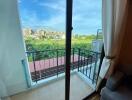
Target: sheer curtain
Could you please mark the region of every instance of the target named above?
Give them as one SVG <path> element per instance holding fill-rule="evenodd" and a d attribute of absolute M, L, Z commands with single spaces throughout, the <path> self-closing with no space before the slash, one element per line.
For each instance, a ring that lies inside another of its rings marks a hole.
<path fill-rule="evenodd" d="M 111 75 L 112 72 L 120 51 L 120 48 L 122 43 L 125 27 L 124 29 L 125 24 L 125 20 L 127 16 L 127 10 L 128 4 L 128 0 L 102 0 L 102 25 L 104 40 L 104 46 L 105 56 L 103 60 L 103 62 L 101 67 L 100 76 L 102 80 L 106 75 L 107 73 L 107 76 Z"/>

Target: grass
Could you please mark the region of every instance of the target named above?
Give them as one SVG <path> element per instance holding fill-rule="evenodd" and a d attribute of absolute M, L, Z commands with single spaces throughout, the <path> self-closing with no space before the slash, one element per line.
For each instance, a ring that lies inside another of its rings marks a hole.
<path fill-rule="evenodd" d="M 26 37 L 25 39 L 26 47 L 27 51 L 44 51 L 48 49 L 52 50 L 55 49 L 64 49 L 65 47 L 65 39 L 37 39 L 30 37 Z M 96 36 L 95 35 L 91 35 L 89 36 L 84 36 L 76 37 L 72 38 L 72 48 L 77 48 L 86 49 L 90 50 L 92 45 L 92 41 L 95 40 Z M 45 54 L 36 54 L 35 56 L 35 60 L 38 60 L 48 58 L 56 57 L 56 52 L 52 51 L 54 52 L 48 52 Z M 64 55 L 64 51 L 60 51 L 59 56 L 63 56 L 61 54 L 63 53 Z M 31 62 L 32 55 L 30 55 L 30 60 Z"/>

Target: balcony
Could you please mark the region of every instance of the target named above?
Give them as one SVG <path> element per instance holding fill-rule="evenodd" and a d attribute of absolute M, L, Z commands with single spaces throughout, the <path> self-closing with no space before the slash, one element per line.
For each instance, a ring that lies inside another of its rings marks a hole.
<path fill-rule="evenodd" d="M 12 100 L 64 100 L 65 98 L 65 78 L 63 77 L 59 78 L 57 80 L 53 80 L 38 87 L 23 93 L 21 93 L 17 95 L 12 96 L 11 99 Z M 82 80 L 82 79 L 77 73 L 73 73 L 71 76 L 71 85 L 70 100 L 81 100 L 85 97 L 92 92 L 93 92 L 94 89 L 93 88 L 89 86 L 89 84 Z"/>
<path fill-rule="evenodd" d="M 65 69 L 65 49 L 54 49 L 56 50 L 37 51 L 30 51 L 26 52 L 27 54 L 28 59 L 29 63 L 29 68 L 31 76 L 32 84 L 34 88 L 28 91 L 11 97 L 12 100 L 21 100 L 25 100 L 25 98 L 29 98 L 26 100 L 43 100 L 44 97 L 45 99 L 46 100 L 64 100 L 65 94 Z M 70 100 L 81 100 L 87 96 L 94 91 L 97 81 L 98 75 L 97 77 L 98 70 L 98 66 L 100 55 L 100 53 L 84 49 L 76 48 L 72 48 L 71 51 L 71 84 Z"/>
<path fill-rule="evenodd" d="M 36 83 L 41 80 L 46 79 L 55 76 L 59 77 L 58 76 L 59 74 L 63 74 L 65 71 L 65 49 L 55 49 L 55 50 L 37 51 L 28 51 L 27 54 L 29 61 L 29 67 L 31 75 L 32 81 L 32 82 L 36 82 Z M 79 49 L 73 48 L 71 50 L 71 71 L 74 71 L 79 72 L 86 76 L 88 78 L 94 83 L 96 82 L 96 72 L 98 69 L 97 70 L 97 65 L 100 55 L 100 53 L 87 50 L 83 49 Z"/>

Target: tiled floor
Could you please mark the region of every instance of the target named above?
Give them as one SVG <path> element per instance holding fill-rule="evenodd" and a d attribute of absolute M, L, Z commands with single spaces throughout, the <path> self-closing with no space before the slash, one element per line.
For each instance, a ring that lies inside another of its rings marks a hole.
<path fill-rule="evenodd" d="M 32 90 L 30 91 L 25 92 L 11 97 L 11 100 L 64 100 L 65 94 L 65 82 L 64 78 L 59 80 L 58 80 L 48 84 Z M 82 100 L 82 98 L 83 98 L 89 94 L 94 90 L 80 78 L 77 74 L 73 74 L 72 76 L 71 74 L 71 85 L 70 100 Z"/>

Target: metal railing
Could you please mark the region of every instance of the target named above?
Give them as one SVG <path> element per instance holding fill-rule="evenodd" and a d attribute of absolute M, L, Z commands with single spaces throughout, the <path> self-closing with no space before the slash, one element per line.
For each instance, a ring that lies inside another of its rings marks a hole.
<path fill-rule="evenodd" d="M 54 76 L 58 76 L 60 74 L 65 72 L 65 49 L 52 49 L 54 50 L 37 51 L 26 51 L 29 63 L 29 67 L 31 75 L 32 81 L 35 82 L 39 81 L 40 80 Z M 96 80 L 97 63 L 99 59 L 100 53 L 95 52 L 83 49 L 77 48 L 72 48 L 71 51 L 71 70 L 75 70 L 75 69 L 79 72 L 80 72 L 86 76 L 90 79 L 91 79 L 93 83 L 97 81 Z"/>

